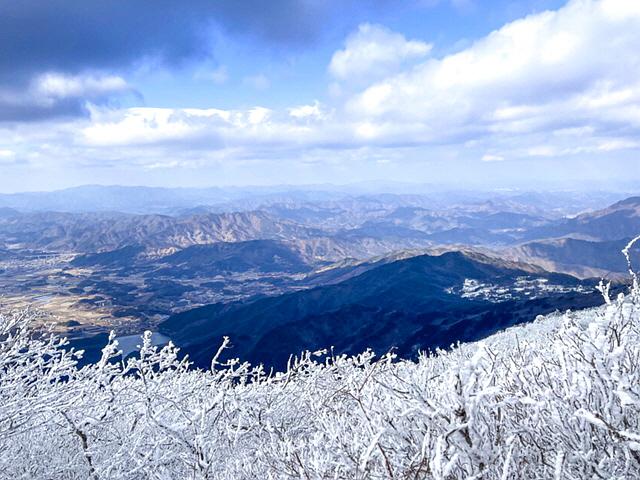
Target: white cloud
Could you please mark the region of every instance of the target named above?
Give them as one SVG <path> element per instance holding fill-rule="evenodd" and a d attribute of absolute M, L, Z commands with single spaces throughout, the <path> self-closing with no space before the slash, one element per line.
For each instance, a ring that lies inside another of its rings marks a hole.
<path fill-rule="evenodd" d="M 481 160 L 485 162 L 493 162 L 504 161 L 505 159 L 503 156 L 494 154 L 487 153 L 482 156 Z"/>
<path fill-rule="evenodd" d="M 157 162 L 143 165 L 143 169 L 147 170 L 168 169 L 172 169 L 186 166 L 183 163 L 177 160 L 169 160 L 171 161 Z"/>
<path fill-rule="evenodd" d="M 247 118 L 248 122 L 252 125 L 258 125 L 266 122 L 269 118 L 271 114 L 271 110 L 267 108 L 261 107 L 254 107 L 247 112 Z"/>
<path fill-rule="evenodd" d="M 9 165 L 15 163 L 16 159 L 16 155 L 14 151 L 6 149 L 0 149 L 0 165 Z"/>
<path fill-rule="evenodd" d="M 326 116 L 322 110 L 319 102 L 316 100 L 313 104 L 309 105 L 302 105 L 290 108 L 288 110 L 290 116 L 297 119 L 322 119 Z"/>
<path fill-rule="evenodd" d="M 49 72 L 33 78 L 28 88 L 19 90 L 14 88 L 0 88 L 0 119 L 3 119 L 2 109 L 16 112 L 22 109 L 22 113 L 26 118 L 37 114 L 45 116 L 47 112 L 55 112 L 57 107 L 68 108 L 71 104 L 81 105 L 86 101 L 96 101 L 116 95 L 121 95 L 135 91 L 122 77 L 114 75 L 101 75 L 87 74 L 69 75 L 53 72 Z"/>
<path fill-rule="evenodd" d="M 122 77 L 110 75 L 105 76 L 83 75 L 72 76 L 55 73 L 46 73 L 36 78 L 32 88 L 35 95 L 47 98 L 54 98 L 58 99 L 84 97 L 94 97 L 117 92 L 121 92 L 130 89 L 129 85 Z"/>
<path fill-rule="evenodd" d="M 622 20 L 623 21 L 631 18 L 640 16 L 640 3 L 633 0 L 603 0 L 601 7 L 605 15 L 614 20 L 618 21 Z"/>
<path fill-rule="evenodd" d="M 597 146 L 597 150 L 608 152 L 609 151 L 623 150 L 630 149 L 635 149 L 640 148 L 640 141 L 635 140 L 625 139 L 620 138 L 616 139 L 604 140 L 600 141 Z"/>
<path fill-rule="evenodd" d="M 345 48 L 334 53 L 329 66 L 330 73 L 339 80 L 346 81 L 359 81 L 363 79 L 369 80 L 394 73 L 404 62 L 425 57 L 431 51 L 431 45 L 421 41 L 413 40 L 408 40 L 401 34 L 393 32 L 379 25 L 361 24 L 357 31 L 348 37 L 345 44 Z"/>
<path fill-rule="evenodd" d="M 160 145 L 165 146 L 178 145 L 182 148 L 215 150 L 232 146 L 255 146 L 270 144 L 285 144 L 293 139 L 303 144 L 310 141 L 309 137 L 317 133 L 309 127 L 287 121 L 287 116 L 281 115 L 274 119 L 273 110 L 258 106 L 244 110 L 147 108 L 132 108 L 121 110 L 100 109 L 94 106 L 91 110 L 91 123 L 80 130 L 81 136 L 78 143 L 93 147 L 138 146 Z"/>
<path fill-rule="evenodd" d="M 437 59 L 430 59 L 413 68 L 375 83 L 349 101 L 348 110 L 354 116 L 372 123 L 422 124 L 422 141 L 433 141 L 485 135 L 522 135 L 534 132 L 551 132 L 556 129 L 591 129 L 596 133 L 614 128 L 640 129 L 640 13 L 636 3 L 625 0 L 573 0 L 561 9 L 532 15 L 508 24 L 460 52 Z"/>
<path fill-rule="evenodd" d="M 556 147 L 549 145 L 540 145 L 529 148 L 526 152 L 526 156 L 533 157 L 555 157 L 560 153 Z"/>
<path fill-rule="evenodd" d="M 188 122 L 189 114 L 185 116 L 175 115 L 174 109 L 156 108 L 133 108 L 118 112 L 103 111 L 93 108 L 91 111 L 93 123 L 82 130 L 83 138 L 89 145 L 98 146 L 143 144 L 181 140 L 193 136 L 197 130 L 197 122 Z"/>

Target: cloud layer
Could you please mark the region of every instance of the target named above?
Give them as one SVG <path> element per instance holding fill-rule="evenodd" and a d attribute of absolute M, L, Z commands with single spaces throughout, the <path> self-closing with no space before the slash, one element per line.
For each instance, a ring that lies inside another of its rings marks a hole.
<path fill-rule="evenodd" d="M 572 128 L 592 127 L 591 134 L 628 133 L 635 134 L 640 126 L 637 109 L 640 93 L 640 3 L 621 0 L 606 0 L 599 2 L 575 0 L 558 11 L 533 15 L 506 25 L 463 51 L 440 59 L 432 59 L 412 70 L 393 76 L 371 86 L 349 102 L 348 108 L 354 115 L 363 116 L 375 123 L 383 135 L 386 125 L 404 124 L 419 129 L 428 139 L 526 134 Z"/>
<path fill-rule="evenodd" d="M 561 10 L 533 15 L 506 25 L 462 51 L 439 59 L 429 58 L 398 73 L 403 59 L 427 56 L 431 48 L 426 43 L 408 40 L 383 28 L 364 24 L 346 40 L 345 47 L 335 53 L 328 67 L 332 75 L 344 79 L 354 76 L 367 78 L 384 77 L 324 115 L 320 115 L 321 104 L 316 103 L 266 115 L 247 130 L 250 112 L 211 112 L 195 110 L 165 113 L 164 121 L 144 121 L 145 129 L 139 137 L 162 139 L 164 129 L 170 137 L 180 132 L 196 133 L 204 139 L 209 135 L 213 145 L 222 139 L 227 142 L 261 143 L 265 138 L 286 137 L 292 142 L 351 146 L 358 143 L 385 146 L 493 141 L 495 149 L 516 137 L 535 141 L 537 135 L 547 135 L 545 148 L 524 142 L 506 154 L 538 156 L 561 152 L 628 148 L 640 129 L 640 9 L 623 0 L 574 0 Z M 127 123 L 140 114 L 141 110 L 120 112 L 120 124 L 128 139 L 134 140 L 136 130 L 128 128 Z M 105 127 L 97 118 L 92 132 L 108 128 L 116 142 L 118 137 L 112 123 Z M 299 125 L 302 117 L 315 120 Z"/>
<path fill-rule="evenodd" d="M 359 3 L 354 1 L 284 0 L 243 0 L 191 0 L 187 3 L 171 0 L 115 0 L 101 1 L 79 0 L 0 0 L 0 120 L 28 120 L 61 115 L 78 115 L 84 113 L 81 101 L 74 101 L 70 95 L 46 106 L 36 102 L 17 102 L 40 76 L 49 75 L 71 77 L 122 76 L 134 69 L 149 64 L 174 68 L 212 57 L 216 32 L 230 32 L 234 35 L 254 39 L 262 45 L 289 46 L 309 43 L 322 34 L 322 25 L 332 15 L 340 15 Z M 96 100 L 95 96 L 81 97 L 76 99 Z M 214 81 L 225 77 L 218 72 Z M 371 2 L 367 1 L 357 8 L 364 8 Z M 19 97 L 10 103 L 6 97 Z M 110 92 L 104 92 L 103 98 L 108 98 Z"/>
<path fill-rule="evenodd" d="M 3 47 L 0 57 L 0 76 L 16 78 L 22 73 L 28 75 L 44 70 L 76 73 L 89 69 L 119 68 L 150 56 L 172 64 L 210 54 L 209 29 L 212 23 L 222 28 L 252 35 L 269 42 L 299 42 L 309 40 L 319 33 L 318 19 L 322 19 L 332 5 L 312 0 L 273 0 L 267 3 L 257 0 L 236 1 L 232 0 L 190 0 L 186 6 L 183 2 L 164 0 L 111 0 L 107 2 L 96 2 L 80 0 L 23 0 L 0 2 L 0 43 Z"/>
<path fill-rule="evenodd" d="M 67 75 L 55 73 L 45 73 L 36 76 L 25 86 L 12 87 L 0 86 L 0 121 L 25 121 L 49 117 L 64 116 L 78 116 L 84 112 L 86 102 L 100 103 L 116 95 L 121 95 L 133 92 L 133 88 L 120 76 L 114 75 L 94 75 L 90 74 L 76 75 Z"/>
<path fill-rule="evenodd" d="M 436 157 L 453 163 L 458 157 L 487 166 L 505 166 L 519 159 L 556 159 L 569 165 L 576 157 L 595 166 L 598 159 L 638 152 L 640 143 L 640 3 L 626 0 L 573 0 L 558 10 L 539 13 L 512 22 L 452 54 L 434 58 L 430 43 L 409 38 L 379 25 L 363 24 L 344 39 L 344 43 L 327 61 L 328 82 L 337 81 L 343 90 L 340 96 L 286 107 L 263 105 L 231 109 L 165 108 L 112 108 L 100 99 L 132 91 L 124 78 L 115 74 L 72 74 L 44 73 L 31 77 L 28 98 L 22 100 L 32 108 L 85 107 L 90 117 L 57 124 L 44 133 L 39 126 L 24 125 L 1 132 L 0 151 L 5 151 L 2 162 L 37 161 L 47 156 L 116 165 L 120 158 L 130 158 L 139 168 L 173 168 L 213 162 L 280 161 L 297 159 L 301 165 L 352 159 L 365 154 L 378 165 L 402 161 L 403 156 L 425 163 Z M 247 78 L 257 89 L 270 87 L 266 76 L 263 82 Z M 10 102 L 0 89 L 0 105 Z"/>

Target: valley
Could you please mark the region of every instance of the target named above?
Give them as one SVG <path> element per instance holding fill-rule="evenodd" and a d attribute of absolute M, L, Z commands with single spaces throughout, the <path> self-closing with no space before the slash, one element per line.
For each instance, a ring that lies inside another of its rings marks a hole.
<path fill-rule="evenodd" d="M 125 338 L 148 329 L 172 338 L 199 365 L 206 365 L 212 348 L 225 334 L 234 339 L 235 354 L 249 360 L 280 365 L 292 352 L 331 345 L 347 353 L 373 346 L 378 350 L 397 349 L 403 356 L 414 356 L 418 350 L 447 346 L 452 342 L 477 339 L 497 330 L 555 310 L 596 305 L 599 298 L 594 288 L 598 278 L 625 282 L 627 266 L 619 252 L 640 227 L 640 198 L 632 196 L 590 211 L 593 200 L 564 192 L 562 204 L 571 206 L 573 214 L 559 211 L 532 194 L 448 194 L 449 206 L 429 195 L 373 194 L 354 196 L 324 192 L 302 197 L 299 192 L 286 192 L 200 207 L 169 214 L 152 212 L 126 213 L 102 211 L 94 205 L 91 211 L 20 211 L 5 206 L 0 215 L 0 302 L 9 310 L 31 306 L 41 312 L 40 320 L 84 347 L 97 348 L 112 329 Z M 156 210 L 171 211 L 173 207 L 156 199 Z"/>

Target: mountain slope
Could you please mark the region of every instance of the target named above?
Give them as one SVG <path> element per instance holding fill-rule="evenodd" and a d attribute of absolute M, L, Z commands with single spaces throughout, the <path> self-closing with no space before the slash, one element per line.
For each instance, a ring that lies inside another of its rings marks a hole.
<path fill-rule="evenodd" d="M 581 277 L 612 276 L 616 277 L 628 275 L 628 268 L 625 258 L 619 253 L 632 238 L 625 238 L 621 240 L 605 241 L 592 241 L 570 238 L 560 238 L 530 242 L 514 248 L 505 253 L 512 258 L 522 261 L 537 264 L 548 270 L 569 273 Z M 640 264 L 640 254 L 639 250 L 632 250 L 631 258 L 635 265 Z"/>
<path fill-rule="evenodd" d="M 640 197 L 631 197 L 614 204 L 604 209 L 586 213 L 541 227 L 532 229 L 527 233 L 526 238 L 533 239 L 563 237 L 569 237 L 586 240 L 597 241 L 611 241 L 634 237 L 640 233 Z"/>
<path fill-rule="evenodd" d="M 581 284 L 577 279 L 564 275 L 544 273 L 541 269 L 520 268 L 517 264 L 502 262 L 484 256 L 451 252 L 436 256 L 423 255 L 382 265 L 339 283 L 246 303 L 216 304 L 177 314 L 162 324 L 160 330 L 183 348 L 198 365 L 206 365 L 210 360 L 212 348 L 224 336 L 230 336 L 235 346 L 234 354 L 253 361 L 282 366 L 291 353 L 334 345 L 338 352 L 354 352 L 370 346 L 381 352 L 396 346 L 402 355 L 414 355 L 417 348 L 432 348 L 460 340 L 472 340 L 502 328 L 570 304 L 589 305 L 598 301 L 596 297 L 571 292 Z M 564 294 L 553 292 L 542 285 L 546 282 L 564 287 Z M 469 278 L 478 283 L 466 285 Z M 508 301 L 495 301 L 499 296 Z"/>
<path fill-rule="evenodd" d="M 131 245 L 116 249 L 100 253 L 81 255 L 75 258 L 71 261 L 71 265 L 78 267 L 88 267 L 97 266 L 114 268 L 121 267 L 126 267 L 134 264 L 140 254 L 144 251 L 144 247 L 137 245 Z"/>
<path fill-rule="evenodd" d="M 175 217 L 160 215 L 132 215 L 116 213 L 73 214 L 52 212 L 28 214 L 0 219 L 0 241 L 30 248 L 79 252 L 101 252 L 118 249 L 132 245 L 141 245 L 147 248 L 164 248 L 173 247 L 182 248 L 197 244 L 238 241 L 268 238 L 272 239 L 305 238 L 312 234 L 311 230 L 291 222 L 278 220 L 263 212 L 250 212 L 211 214 L 183 217 Z"/>
<path fill-rule="evenodd" d="M 161 259 L 162 263 L 170 265 L 172 269 L 186 270 L 190 271 L 219 270 L 233 272 L 241 272 L 251 270 L 256 270 L 262 272 L 287 272 L 292 273 L 309 271 L 310 267 L 298 253 L 283 242 L 271 240 L 250 240 L 239 242 L 222 242 L 205 245 L 193 245 Z"/>

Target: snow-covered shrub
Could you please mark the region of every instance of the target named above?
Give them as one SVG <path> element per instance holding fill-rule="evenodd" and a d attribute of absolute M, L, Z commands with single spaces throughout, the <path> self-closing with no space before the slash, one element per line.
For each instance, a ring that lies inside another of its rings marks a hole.
<path fill-rule="evenodd" d="M 286 372 L 272 374 L 238 361 L 219 364 L 220 350 L 209 371 L 191 370 L 172 344 L 160 349 L 151 345 L 150 333 L 143 336 L 140 356 L 125 363 L 116 361 L 119 346 L 112 336 L 100 362 L 80 369 L 75 365 L 77 353 L 66 351 L 64 342 L 51 335 L 34 340 L 29 329 L 30 311 L 0 316 L 0 479 L 282 479 L 383 479 L 640 478 L 640 295 L 636 281 L 630 294 L 610 300 L 607 286 L 600 287 L 607 300 L 601 308 L 540 317 L 530 324 L 515 327 L 477 343 L 465 344 L 408 361 L 366 352 L 353 357 L 308 352 L 292 360 Z"/>

